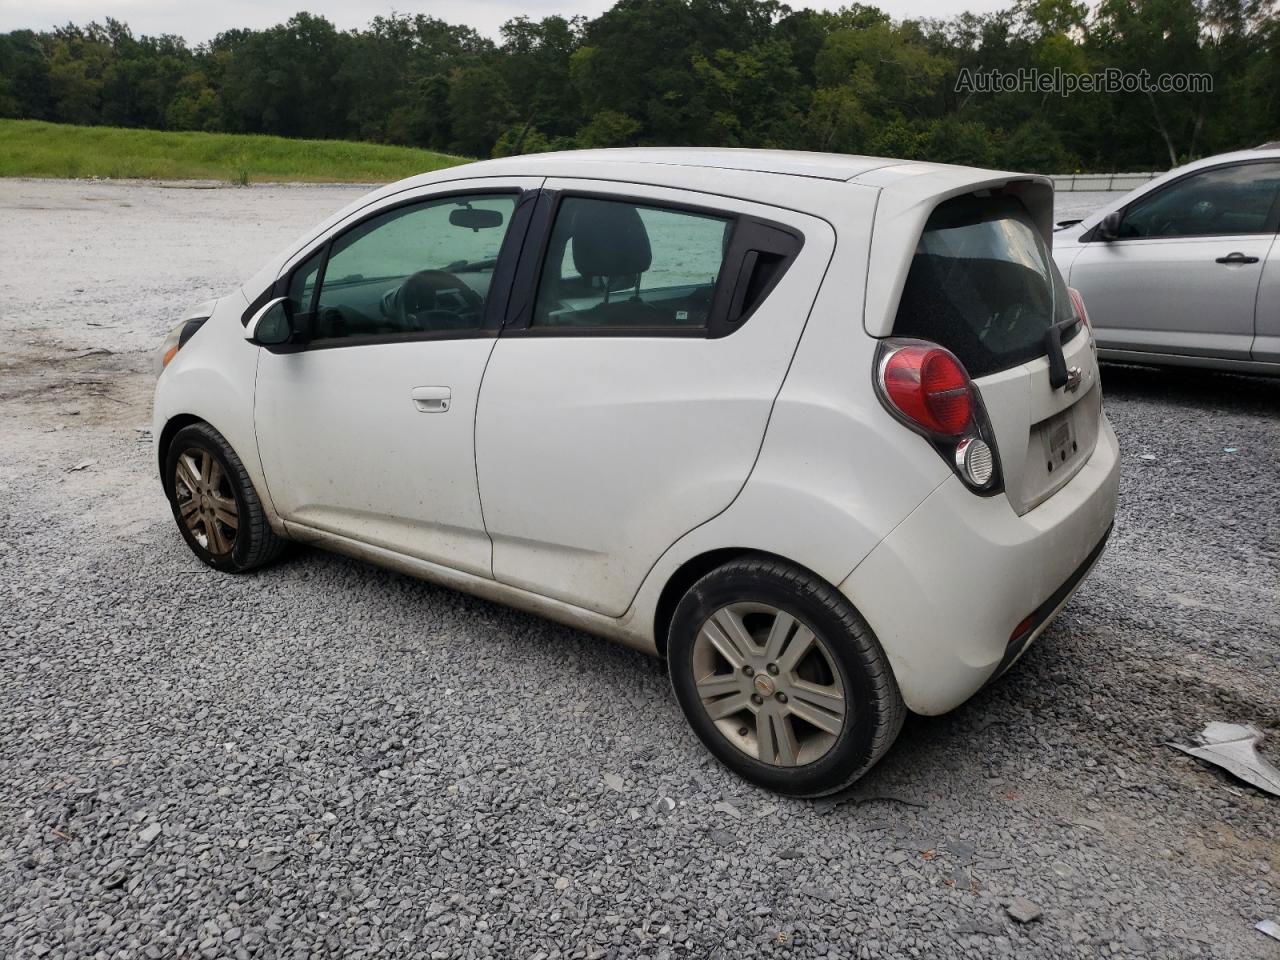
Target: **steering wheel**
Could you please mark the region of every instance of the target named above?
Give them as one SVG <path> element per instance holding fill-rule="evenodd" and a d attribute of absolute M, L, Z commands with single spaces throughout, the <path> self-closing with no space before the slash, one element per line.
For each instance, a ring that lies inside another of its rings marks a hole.
<path fill-rule="evenodd" d="M 427 269 L 409 276 L 395 293 L 398 304 L 399 318 L 406 328 L 424 330 L 465 328 L 475 325 L 476 319 L 483 307 L 483 299 L 455 274 L 445 270 Z"/>

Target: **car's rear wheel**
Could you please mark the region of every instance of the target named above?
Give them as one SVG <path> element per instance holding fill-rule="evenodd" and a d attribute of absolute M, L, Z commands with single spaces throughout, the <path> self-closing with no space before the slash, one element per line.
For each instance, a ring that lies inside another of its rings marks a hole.
<path fill-rule="evenodd" d="M 886 658 L 870 628 L 839 592 L 811 573 L 770 557 L 747 557 L 722 566 L 695 583 L 678 605 L 671 625 L 667 653 L 673 687 L 692 728 L 716 757 L 744 778 L 769 789 L 797 796 L 817 796 L 844 789 L 871 768 L 888 749 L 900 730 L 906 710 Z"/>
<path fill-rule="evenodd" d="M 286 543 L 271 530 L 262 504 L 239 457 L 218 431 L 206 423 L 196 423 L 183 428 L 174 436 L 167 453 L 164 479 L 174 518 L 184 538 L 197 557 L 215 568 L 231 572 L 244 572 L 275 560 Z"/>

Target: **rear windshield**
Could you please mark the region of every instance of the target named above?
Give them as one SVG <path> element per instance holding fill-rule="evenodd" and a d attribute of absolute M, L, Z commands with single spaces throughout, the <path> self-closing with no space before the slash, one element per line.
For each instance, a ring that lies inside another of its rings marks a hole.
<path fill-rule="evenodd" d="M 996 372 L 1047 354 L 1046 336 L 1052 323 L 1062 323 L 1064 341 L 1073 334 L 1074 313 L 1068 292 L 1048 248 L 1021 201 L 1013 197 L 966 197 L 943 202 L 929 217 L 913 258 L 894 325 L 894 335 L 920 338 L 939 343 L 955 353 L 973 378 Z"/>

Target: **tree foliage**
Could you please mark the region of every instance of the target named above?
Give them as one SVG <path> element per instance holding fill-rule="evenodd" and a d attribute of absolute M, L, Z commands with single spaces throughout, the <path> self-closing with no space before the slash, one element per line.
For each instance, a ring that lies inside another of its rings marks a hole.
<path fill-rule="evenodd" d="M 0 34 L 0 116 L 131 127 L 367 140 L 482 156 L 582 147 L 681 145 L 790 148 L 865 153 L 1045 171 L 1149 169 L 1274 138 L 1280 127 L 1280 28 L 1269 0 L 1102 0 L 1094 9 L 1074 0 L 1019 0 L 1008 10 L 936 20 L 894 20 L 876 7 L 856 3 L 836 11 L 794 10 L 776 0 L 620 0 L 598 18 L 517 17 L 504 25 L 497 41 L 426 15 L 377 16 L 364 30 L 340 31 L 324 18 L 303 12 L 265 30 L 231 30 L 194 49 L 175 36 L 137 37 L 120 21 Z M 992 71 L 1208 73 L 1214 90 L 1202 93 L 1079 93 L 1069 97 L 1032 90 L 985 93 L 957 89 L 960 72 Z"/>

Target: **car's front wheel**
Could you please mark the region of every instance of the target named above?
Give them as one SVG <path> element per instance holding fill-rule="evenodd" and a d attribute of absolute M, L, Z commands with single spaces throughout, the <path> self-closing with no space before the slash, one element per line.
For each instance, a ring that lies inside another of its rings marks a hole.
<path fill-rule="evenodd" d="M 164 479 L 174 518 L 185 540 L 195 555 L 211 566 L 229 572 L 245 572 L 275 560 L 286 543 L 272 531 L 261 502 L 239 457 L 219 432 L 207 423 L 196 423 L 184 427 L 174 437 L 167 452 Z"/>
<path fill-rule="evenodd" d="M 670 630 L 667 654 L 673 686 L 684 713 L 698 736 L 717 758 L 744 778 L 779 793 L 815 797 L 844 789 L 869 770 L 891 746 L 903 723 L 905 707 L 884 654 L 870 628 L 840 593 L 812 574 L 776 559 L 762 556 L 735 560 L 709 573 L 692 586 L 677 607 Z"/>

